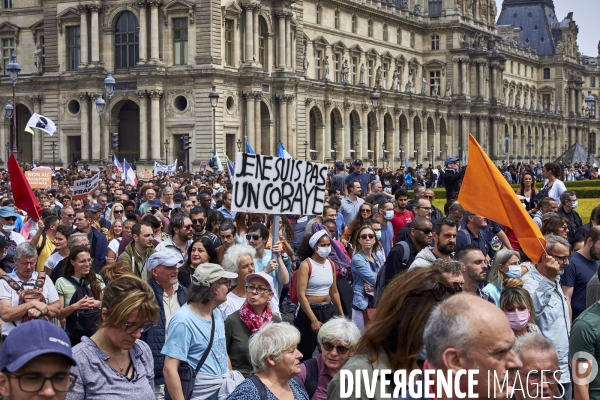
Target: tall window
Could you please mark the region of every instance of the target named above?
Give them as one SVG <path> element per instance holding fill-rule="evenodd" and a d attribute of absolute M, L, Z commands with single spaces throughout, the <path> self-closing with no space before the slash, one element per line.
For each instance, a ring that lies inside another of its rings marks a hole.
<path fill-rule="evenodd" d="M 357 80 L 358 62 L 358 57 L 353 57 L 352 60 L 352 79 L 351 81 L 353 85 L 356 85 L 358 83 Z"/>
<path fill-rule="evenodd" d="M 440 39 L 439 35 L 432 35 L 431 38 L 431 50 L 439 50 L 440 46 Z"/>
<path fill-rule="evenodd" d="M 234 20 L 226 19 L 225 22 L 225 62 L 227 66 L 233 66 L 234 64 L 233 57 L 234 59 Z"/>
<path fill-rule="evenodd" d="M 543 79 L 551 79 L 550 74 L 550 68 L 544 68 L 543 73 Z"/>
<path fill-rule="evenodd" d="M 321 78 L 321 69 L 322 57 L 323 53 L 322 50 L 316 50 L 315 55 L 315 78 L 318 80 L 322 79 Z"/>
<path fill-rule="evenodd" d="M 590 77 L 590 85 L 591 87 L 595 87 L 596 85 L 596 78 L 594 77 Z"/>
<path fill-rule="evenodd" d="M 334 66 L 335 82 L 339 82 L 340 81 L 341 59 L 341 55 L 339 54 L 335 54 L 334 57 Z"/>
<path fill-rule="evenodd" d="M 267 45 L 268 29 L 265 20 L 261 17 L 259 17 L 259 61 L 264 68 L 266 68 L 267 62 Z"/>
<path fill-rule="evenodd" d="M 542 97 L 542 104 L 545 112 L 547 107 L 549 107 L 551 99 L 551 95 L 549 94 L 543 94 Z M 550 110 L 546 110 L 548 111 L 550 111 Z"/>
<path fill-rule="evenodd" d="M 374 62 L 371 60 L 370 59 L 367 63 L 367 71 L 368 83 L 369 87 L 373 87 L 374 85 L 373 78 L 373 74 Z"/>
<path fill-rule="evenodd" d="M 372 37 L 373 35 L 373 24 L 372 20 L 368 20 L 368 37 Z"/>
<path fill-rule="evenodd" d="M 117 19 L 115 27 L 115 68 L 127 68 L 134 67 L 139 60 L 139 46 L 138 23 L 137 19 L 132 12 L 126 11 L 121 14 Z"/>
<path fill-rule="evenodd" d="M 188 22 L 187 18 L 174 18 L 173 21 L 174 62 L 175 65 L 184 65 L 188 63 Z"/>
<path fill-rule="evenodd" d="M 321 24 L 321 18 L 322 10 L 321 6 L 317 6 L 316 9 L 316 13 L 315 18 L 316 16 L 316 22 L 317 24 Z"/>
<path fill-rule="evenodd" d="M 440 88 L 439 89 L 440 81 L 440 71 L 430 71 L 429 74 L 429 91 L 430 96 L 433 95 L 433 91 L 437 83 L 438 90 L 438 94 L 439 96 L 439 92 Z"/>
<path fill-rule="evenodd" d="M 353 14 L 351 21 L 351 29 L 352 33 L 356 33 L 357 25 L 357 17 L 354 15 Z"/>
<path fill-rule="evenodd" d="M 429 16 L 432 17 L 437 17 L 441 15 L 442 11 L 442 0 L 429 0 L 428 3 Z"/>
<path fill-rule="evenodd" d="M 336 10 L 335 12 L 334 19 L 334 25 L 335 29 L 339 29 L 339 11 Z"/>
<path fill-rule="evenodd" d="M 68 55 L 67 66 L 68 70 L 73 70 L 77 68 L 80 64 L 80 55 L 81 50 L 80 45 L 81 45 L 80 38 L 80 26 L 69 26 L 67 29 L 67 45 Z"/>
<path fill-rule="evenodd" d="M 402 44 L 402 30 L 401 28 L 397 28 L 397 34 L 396 43 L 400 45 Z"/>
<path fill-rule="evenodd" d="M 2 39 L 2 66 L 1 64 L 2 71 L 2 75 L 6 75 L 7 74 L 5 69 L 7 65 L 10 61 L 10 58 L 13 53 L 15 53 L 14 43 L 14 39 Z"/>
<path fill-rule="evenodd" d="M 7 9 L 13 8 L 13 0 L 4 0 L 4 8 Z"/>
<path fill-rule="evenodd" d="M 390 88 L 387 88 L 386 84 L 388 76 L 389 64 L 387 63 L 383 63 L 382 68 L 383 72 L 382 70 L 383 86 L 384 88 L 388 89 Z"/>
<path fill-rule="evenodd" d="M 383 30 L 383 41 L 387 42 L 389 40 L 388 37 L 388 26 L 385 24 L 384 23 Z"/>

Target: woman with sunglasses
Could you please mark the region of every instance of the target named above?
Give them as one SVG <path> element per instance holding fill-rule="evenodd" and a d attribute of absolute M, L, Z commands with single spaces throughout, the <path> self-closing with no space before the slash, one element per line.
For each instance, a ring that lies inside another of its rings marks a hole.
<path fill-rule="evenodd" d="M 241 285 L 245 293 L 245 299 L 240 308 L 228 316 L 225 321 L 225 335 L 227 346 L 227 353 L 231 363 L 232 369 L 240 371 L 245 379 L 251 374 L 253 369 L 249 352 L 248 343 L 251 335 L 258 331 L 265 324 L 271 322 L 282 322 L 278 314 L 273 314 L 269 303 L 274 297 L 273 277 L 263 272 L 246 274 L 243 279 L 244 283 Z"/>
<path fill-rule="evenodd" d="M 421 369 L 424 357 L 419 354 L 423 352 L 423 334 L 426 323 L 434 307 L 449 296 L 462 291 L 460 286 L 456 283 L 449 285 L 440 270 L 435 267 L 424 267 L 410 270 L 395 277 L 387 286 L 378 303 L 377 310 L 358 342 L 354 356 L 341 368 L 354 376 L 358 371 L 369 370 L 367 371 L 390 369 L 393 375 L 395 371 L 404 370 L 408 376 L 413 370 Z M 338 372 L 328 387 L 329 400 L 340 399 L 340 375 Z M 363 394 L 362 399 L 381 399 L 380 379 L 375 384 L 374 397 L 367 397 Z"/>
<path fill-rule="evenodd" d="M 124 207 L 121 203 L 115 203 L 112 207 L 109 216 L 108 220 L 113 224 L 114 224 L 114 222 L 119 220 L 124 222 L 125 218 L 125 214 Z"/>
<path fill-rule="evenodd" d="M 543 221 L 542 225 L 541 232 L 544 236 L 549 234 L 553 234 L 564 238 L 568 240 L 569 227 L 569 221 L 565 218 L 557 215 L 549 218 Z"/>
<path fill-rule="evenodd" d="M 354 236 L 354 233 L 368 220 L 372 218 L 372 212 L 373 206 L 370 204 L 365 202 L 360 206 L 359 211 L 355 218 L 346 228 L 341 236 L 340 241 L 346 245 L 351 241 Z"/>
<path fill-rule="evenodd" d="M 151 350 L 147 344 L 140 340 L 141 334 L 149 329 L 157 320 L 159 308 L 155 300 L 155 294 L 147 283 L 132 275 L 127 275 L 112 282 L 106 288 L 102 299 L 101 320 L 97 332 L 89 338 L 84 336 L 79 344 L 73 348 L 73 355 L 78 365 L 71 368 L 71 373 L 77 377 L 73 388 L 67 395 L 68 400 L 120 398 L 125 399 L 132 398 L 132 392 L 138 399 L 154 399 L 154 364 Z"/>
<path fill-rule="evenodd" d="M 193 241 L 191 245 L 188 247 L 186 260 L 179 270 L 178 273 L 178 280 L 180 284 L 189 289 L 192 281 L 192 276 L 199 265 L 205 263 L 212 263 L 217 264 L 218 260 L 217 253 L 212 241 L 207 237 L 202 237 Z"/>
<path fill-rule="evenodd" d="M 335 267 L 329 257 L 332 250 L 330 237 L 327 230 L 323 229 L 311 235 L 306 235 L 298 248 L 298 256 L 303 260 L 297 272 L 297 282 L 296 286 L 298 302 L 298 308 L 295 315 L 294 324 L 302 334 L 298 349 L 303 355 L 304 359 L 310 358 L 317 344 L 317 334 L 321 326 L 336 315 L 344 315 L 337 287 L 337 279 Z"/>
<path fill-rule="evenodd" d="M 363 313 L 365 309 L 373 307 L 374 290 L 378 271 L 383 265 L 383 261 L 378 258 L 376 254 L 381 246 L 373 229 L 370 225 L 363 225 L 356 233 L 354 239 L 354 245 L 355 251 L 352 258 L 351 267 L 353 279 L 353 288 L 354 294 L 352 306 L 352 319 L 362 333 L 365 329 Z"/>

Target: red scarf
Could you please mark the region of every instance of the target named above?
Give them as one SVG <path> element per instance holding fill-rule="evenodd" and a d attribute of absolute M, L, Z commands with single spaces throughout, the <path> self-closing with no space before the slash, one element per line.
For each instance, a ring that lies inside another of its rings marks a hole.
<path fill-rule="evenodd" d="M 246 300 L 243 304 L 239 310 L 239 316 L 241 320 L 252 333 L 254 333 L 260 329 L 263 325 L 272 321 L 272 313 L 270 308 L 268 304 L 266 306 L 262 316 L 258 315 L 251 307 Z"/>

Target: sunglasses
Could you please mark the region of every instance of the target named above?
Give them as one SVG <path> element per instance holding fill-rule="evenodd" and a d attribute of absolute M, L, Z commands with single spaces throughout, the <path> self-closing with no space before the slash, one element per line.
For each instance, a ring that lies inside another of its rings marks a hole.
<path fill-rule="evenodd" d="M 361 211 L 360 209 L 361 213 L 366 212 L 371 213 L 371 209 L 361 209 Z"/>
<path fill-rule="evenodd" d="M 375 236 L 374 234 L 361 234 L 360 237 L 361 239 L 366 240 L 367 238 L 372 240 Z"/>
<path fill-rule="evenodd" d="M 432 233 L 432 229 L 428 228 L 423 229 L 419 228 L 411 228 L 422 232 L 426 235 L 428 235 Z"/>
<path fill-rule="evenodd" d="M 114 210 L 114 213 L 117 214 L 121 214 L 125 211 L 121 210 Z"/>
<path fill-rule="evenodd" d="M 201 224 L 203 224 L 205 220 L 206 219 L 201 218 L 199 219 L 193 219 L 191 220 L 194 225 Z"/>
<path fill-rule="evenodd" d="M 4 219 L 8 221 L 14 221 L 12 222 L 16 221 L 16 217 L 12 216 L 8 217 L 1 217 Z"/>
<path fill-rule="evenodd" d="M 434 197 L 435 196 L 422 196 L 425 198 L 432 200 Z"/>
<path fill-rule="evenodd" d="M 335 348 L 337 350 L 338 354 L 342 355 L 347 353 L 350 349 L 347 347 L 339 345 L 333 345 L 333 344 L 329 342 L 325 342 L 321 344 L 323 348 L 327 351 L 331 351 Z"/>
<path fill-rule="evenodd" d="M 451 295 L 463 292 L 463 288 L 459 284 L 455 282 L 450 285 L 451 286 L 446 286 L 439 282 L 436 282 L 432 288 L 423 290 L 413 291 L 408 293 L 407 297 L 418 296 L 425 293 L 431 292 L 433 295 L 436 301 L 440 301 L 444 299 L 446 294 Z"/>
<path fill-rule="evenodd" d="M 257 241 L 261 239 L 261 236 L 258 234 L 246 234 L 245 236 L 246 240 L 251 241 L 249 240 L 256 241 Z"/>

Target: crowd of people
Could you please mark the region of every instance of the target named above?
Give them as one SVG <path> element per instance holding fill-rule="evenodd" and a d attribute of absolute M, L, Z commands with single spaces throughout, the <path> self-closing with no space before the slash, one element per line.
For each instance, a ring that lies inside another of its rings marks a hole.
<path fill-rule="evenodd" d="M 25 215 L 15 202 L 6 176 L 0 199 L 0 317 L 2 324 L 0 359 L 0 394 L 9 400 L 35 393 L 43 398 L 92 399 L 293 399 L 308 400 L 339 399 L 347 388 L 340 372 L 364 373 L 436 370 L 456 372 L 476 368 L 484 371 L 472 388 L 466 376 L 457 379 L 458 388 L 488 398 L 489 387 L 496 385 L 486 372 L 511 376 L 511 383 L 521 381 L 530 391 L 515 391 L 514 398 L 561 397 L 565 400 L 595 398 L 600 394 L 600 377 L 585 383 L 573 377 L 600 357 L 600 278 L 600 206 L 595 208 L 586 225 L 577 213 L 577 192 L 565 189 L 562 166 L 551 163 L 543 165 L 544 186 L 536 188 L 536 175 L 524 171 L 517 194 L 527 212 L 545 235 L 546 243 L 541 260 L 529 260 L 513 230 L 463 208 L 457 199 L 464 172 L 457 158 L 449 157 L 442 172 L 447 195 L 445 206 L 437 209 L 431 183 L 404 180 L 410 171 L 376 171 L 376 179 L 355 159 L 350 173 L 341 162 L 329 176 L 323 215 L 281 215 L 276 236 L 272 215 L 232 211 L 232 181 L 223 173 L 161 175 L 133 187 L 104 172 L 98 190 L 83 199 L 71 197 L 72 182 L 93 172 L 73 169 L 55 175 L 56 188 L 35 191 L 43 211 L 40 216 Z M 398 395 L 399 383 L 390 377 L 356 385 L 356 398 L 425 398 L 428 387 L 422 387 L 421 396 Z M 500 387 L 499 397 L 513 396 Z"/>

